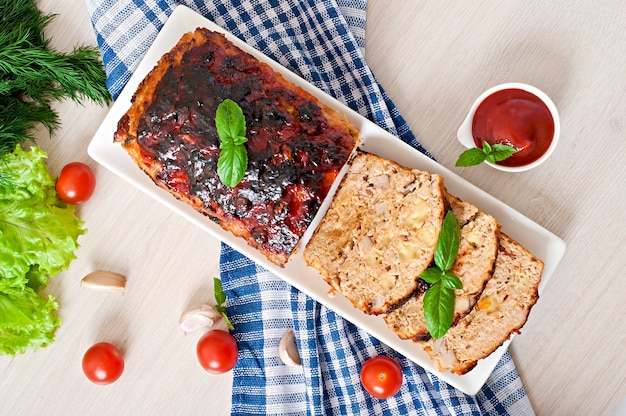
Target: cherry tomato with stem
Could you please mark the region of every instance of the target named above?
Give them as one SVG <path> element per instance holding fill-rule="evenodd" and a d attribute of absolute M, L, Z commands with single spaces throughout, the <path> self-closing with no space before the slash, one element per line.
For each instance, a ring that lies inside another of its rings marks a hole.
<path fill-rule="evenodd" d="M 367 360 L 361 368 L 360 377 L 363 387 L 373 396 L 380 399 L 385 399 L 393 396 L 400 390 L 403 380 L 403 375 L 399 364 L 391 358 L 384 356 L 376 356 Z"/>
<path fill-rule="evenodd" d="M 122 375 L 124 368 L 124 360 L 122 355 L 118 349 L 113 345 L 107 342 L 99 342 L 90 347 L 84 354 L 82 362 L 82 369 L 87 378 L 94 383 L 100 385 L 105 385 L 113 383 Z"/>
<path fill-rule="evenodd" d="M 196 351 L 199 363 L 207 372 L 218 374 L 224 373 L 231 370 L 235 365 L 238 359 L 238 346 L 233 336 L 228 332 L 218 329 L 207 331 L 199 340 Z"/>
<path fill-rule="evenodd" d="M 95 189 L 96 183 L 96 178 L 91 168 L 87 165 L 81 162 L 71 162 L 63 167 L 56 182 L 56 190 L 60 199 L 70 204 L 77 205 L 84 203 L 91 197 Z"/>

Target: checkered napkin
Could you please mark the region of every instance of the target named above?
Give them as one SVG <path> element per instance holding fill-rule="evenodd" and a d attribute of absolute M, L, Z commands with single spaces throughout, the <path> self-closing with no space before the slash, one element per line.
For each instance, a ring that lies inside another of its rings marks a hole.
<path fill-rule="evenodd" d="M 223 245 L 220 266 L 223 285 L 228 297 L 228 312 L 236 328 L 233 332 L 240 346 L 240 357 L 233 374 L 232 415 L 270 414 L 316 415 L 320 414 L 405 415 L 411 414 L 438 415 L 530 415 L 533 411 L 510 355 L 506 352 L 485 385 L 475 397 L 465 395 L 408 360 L 377 340 L 227 246 Z M 108 75 L 108 88 L 116 98 L 175 6 L 183 4 L 195 10 L 426 154 L 364 61 L 366 0 L 125 0 L 86 0 Z M 380 354 L 391 356 L 401 364 L 405 380 L 399 394 L 387 400 L 376 400 L 362 389 L 357 371 L 367 358 Z M 285 332 L 294 328 L 303 366 L 295 368 L 284 365 L 278 357 L 278 344 Z"/>

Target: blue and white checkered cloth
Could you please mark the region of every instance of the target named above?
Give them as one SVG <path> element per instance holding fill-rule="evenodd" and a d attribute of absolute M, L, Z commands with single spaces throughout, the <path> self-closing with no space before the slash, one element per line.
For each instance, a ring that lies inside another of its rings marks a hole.
<path fill-rule="evenodd" d="M 236 328 L 233 332 L 240 346 L 240 358 L 233 372 L 232 415 L 272 414 L 324 415 L 533 415 L 533 411 L 511 357 L 506 352 L 485 385 L 475 397 L 465 395 L 413 363 L 224 244 L 221 255 L 221 276 L 228 299 L 228 312 Z M 193 9 L 397 136 L 427 154 L 376 80 L 364 59 L 366 0 L 106 0 L 86 0 L 108 75 L 108 88 L 116 98 L 172 11 L 180 3 Z M 375 399 L 362 389 L 358 372 L 362 363 L 370 356 L 386 354 L 401 363 L 404 376 L 403 389 L 395 396 L 386 400 Z M 294 328 L 303 366 L 297 368 L 284 365 L 278 357 L 278 344 L 285 331 Z"/>

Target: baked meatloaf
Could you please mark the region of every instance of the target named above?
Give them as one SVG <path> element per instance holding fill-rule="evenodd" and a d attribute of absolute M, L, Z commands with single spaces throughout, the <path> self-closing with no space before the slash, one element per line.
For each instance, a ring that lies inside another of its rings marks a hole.
<path fill-rule="evenodd" d="M 347 173 L 343 179 L 329 209 L 305 248 L 303 255 L 306 262 L 319 271 L 334 292 L 342 294 L 356 307 L 369 314 L 382 314 L 411 295 L 422 280 L 418 277 L 432 262 L 445 210 L 443 197 L 444 193 L 443 179 L 438 175 L 403 167 L 396 163 L 365 152 L 358 152 Z"/>
<path fill-rule="evenodd" d="M 455 261 L 450 271 L 456 275 L 463 283 L 463 288 L 455 291 L 455 304 L 453 325 L 470 311 L 475 304 L 478 297 L 483 290 L 488 279 L 491 278 L 497 251 L 500 225 L 493 217 L 479 210 L 473 204 L 446 193 L 445 198 L 446 202 L 457 218 L 460 226 L 460 236 L 459 247 Z M 426 340 L 430 338 L 426 325 L 423 306 L 424 290 L 419 290 L 404 303 L 385 315 L 384 319 L 388 326 L 402 339 L 412 339 L 416 341 Z"/>
<path fill-rule="evenodd" d="M 489 279 L 474 308 L 441 338 L 428 340 L 422 343 L 425 350 L 441 371 L 449 370 L 457 374 L 465 374 L 475 367 L 479 361 L 492 353 L 524 325 L 531 309 L 538 299 L 538 289 L 543 269 L 543 262 L 535 257 L 517 242 L 505 234 L 500 232 L 498 251 L 493 276 Z"/>
<path fill-rule="evenodd" d="M 282 266 L 287 262 L 327 194 L 338 173 L 351 156 L 358 142 L 358 131 L 341 115 L 301 88 L 287 81 L 269 66 L 236 47 L 221 34 L 198 27 L 194 32 L 185 34 L 171 51 L 165 54 L 141 83 L 133 96 L 131 107 L 120 120 L 114 138 L 154 182 L 237 236 L 242 237 L 271 261 Z M 233 100 L 242 108 L 246 121 L 248 168 L 242 181 L 232 189 L 223 185 L 216 174 L 220 143 L 215 124 L 216 107 L 226 98 Z"/>

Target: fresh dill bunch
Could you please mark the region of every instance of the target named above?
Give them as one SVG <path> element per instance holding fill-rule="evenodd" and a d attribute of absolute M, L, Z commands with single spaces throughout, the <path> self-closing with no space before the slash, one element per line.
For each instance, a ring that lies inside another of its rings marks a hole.
<path fill-rule="evenodd" d="M 60 123 L 57 115 L 50 105 L 44 105 L 31 101 L 24 101 L 16 97 L 9 96 L 5 97 L 3 95 L 0 99 L 0 155 L 14 151 L 17 144 L 26 142 L 27 141 L 34 142 L 35 138 L 32 133 L 36 123 L 41 123 L 48 131 L 50 135 L 59 127 Z M 3 166 L 0 163 L 0 174 Z"/>
<path fill-rule="evenodd" d="M 0 52 L 0 76 L 2 76 L 2 90 L 13 95 L 20 93 L 36 101 L 47 104 L 47 100 L 57 100 L 68 98 L 77 101 L 84 99 L 89 99 L 99 104 L 106 104 L 110 98 L 105 84 L 106 79 L 99 60 L 99 52 L 89 47 L 77 47 L 69 54 L 63 54 L 54 50 L 38 48 L 24 48 L 22 43 L 5 46 Z"/>
<path fill-rule="evenodd" d="M 103 67 L 98 49 L 90 46 L 77 46 L 69 53 L 60 52 L 50 46 L 50 41 L 45 35 L 45 30 L 56 14 L 45 14 L 37 8 L 34 0 L 0 0 L 0 155 L 13 151 L 17 144 L 36 141 L 32 131 L 40 124 L 44 125 L 51 136 L 60 125 L 58 116 L 52 107 L 54 101 L 69 99 L 81 103 L 85 100 L 90 100 L 100 105 L 108 104 L 111 98 L 106 86 L 106 74 Z M 0 177 L 2 167 L 0 163 Z"/>
<path fill-rule="evenodd" d="M 2 28 L 2 39 L 10 40 L 22 37 L 15 34 L 27 27 L 29 35 L 27 40 L 37 47 L 47 48 L 49 45 L 49 41 L 44 35 L 44 30 L 52 21 L 56 15 L 52 14 L 44 15 L 35 5 L 33 0 L 0 0 L 0 25 Z"/>

